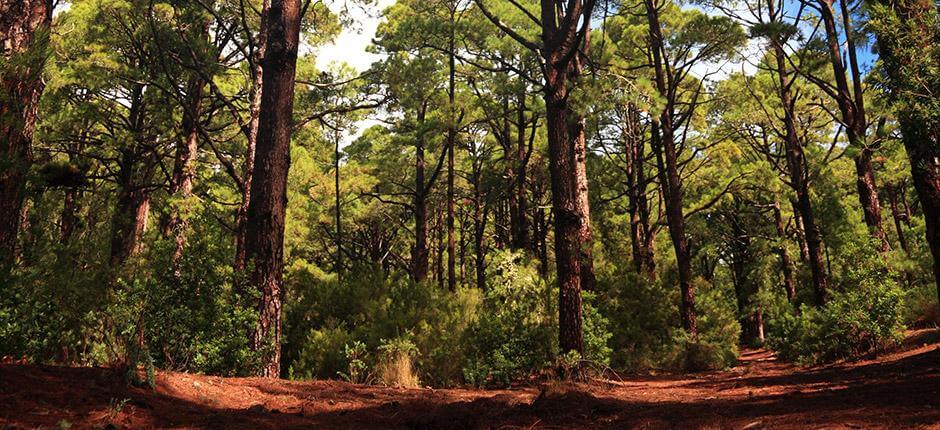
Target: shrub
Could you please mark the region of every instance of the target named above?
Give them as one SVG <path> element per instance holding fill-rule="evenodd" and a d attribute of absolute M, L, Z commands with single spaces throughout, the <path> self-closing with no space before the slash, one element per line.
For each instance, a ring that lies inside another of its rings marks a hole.
<path fill-rule="evenodd" d="M 887 272 L 870 266 L 863 265 L 848 271 L 846 282 L 852 286 L 840 292 L 834 292 L 829 302 L 823 308 L 802 307 L 799 316 L 792 313 L 782 317 L 776 334 L 771 340 L 771 344 L 783 357 L 802 363 L 819 363 L 851 358 L 885 349 L 898 343 L 903 339 L 903 296 L 903 292 Z"/>
<path fill-rule="evenodd" d="M 376 371 L 379 381 L 390 386 L 409 388 L 416 388 L 420 386 L 420 381 L 415 370 L 415 359 L 419 354 L 417 347 L 406 337 L 384 341 L 379 347 L 379 359 L 376 366 Z"/>
<path fill-rule="evenodd" d="M 484 294 L 478 318 L 466 331 L 467 359 L 463 371 L 466 382 L 476 385 L 504 385 L 551 363 L 556 353 L 557 334 L 554 302 L 551 288 L 539 276 L 534 264 L 522 260 L 518 254 L 506 253 L 496 253 L 494 257 L 488 289 Z"/>

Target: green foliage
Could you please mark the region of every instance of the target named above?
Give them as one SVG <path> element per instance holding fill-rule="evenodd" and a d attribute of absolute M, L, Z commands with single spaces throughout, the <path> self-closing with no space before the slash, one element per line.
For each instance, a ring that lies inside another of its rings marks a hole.
<path fill-rule="evenodd" d="M 903 338 L 904 324 L 904 293 L 899 287 L 890 272 L 886 271 L 876 257 L 861 260 L 856 267 L 849 269 L 842 280 L 841 291 L 834 292 L 830 301 L 822 308 L 803 306 L 799 314 L 789 312 L 779 316 L 772 329 L 771 345 L 785 357 L 803 363 L 816 363 L 847 359 L 882 350 L 898 344 Z"/>
<path fill-rule="evenodd" d="M 478 318 L 466 333 L 467 353 L 467 363 L 463 371 L 467 382 L 474 385 L 504 385 L 550 364 L 557 353 L 557 333 L 552 290 L 545 281 L 540 279 L 534 266 L 518 260 L 519 256 L 510 252 L 494 255 L 492 275 L 487 284 Z"/>
<path fill-rule="evenodd" d="M 297 266 L 289 278 L 290 293 L 294 298 L 285 310 L 285 338 L 284 359 L 293 378 L 331 378 L 340 375 L 352 376 L 351 369 L 356 368 L 361 380 L 366 380 L 388 354 L 383 354 L 382 347 L 407 350 L 414 361 L 414 371 L 419 379 L 437 385 L 450 385 L 461 381 L 461 364 L 463 360 L 462 335 L 475 316 L 480 299 L 477 290 L 463 289 L 451 294 L 427 283 L 416 283 L 401 275 L 388 276 L 380 270 L 364 267 L 346 274 L 342 280 L 320 271 L 313 266 Z M 354 349 L 355 354 L 345 353 L 347 345 Z M 398 341 L 403 339 L 411 345 L 408 349 Z"/>
<path fill-rule="evenodd" d="M 376 374 L 379 381 L 390 386 L 416 388 L 420 386 L 420 380 L 415 371 L 414 364 L 419 352 L 417 347 L 407 335 L 396 339 L 382 340 L 378 348 L 379 358 L 376 367 Z"/>

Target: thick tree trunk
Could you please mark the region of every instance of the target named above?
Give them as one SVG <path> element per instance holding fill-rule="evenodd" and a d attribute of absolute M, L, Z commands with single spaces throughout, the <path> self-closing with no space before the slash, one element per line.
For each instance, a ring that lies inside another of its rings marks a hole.
<path fill-rule="evenodd" d="M 891 91 L 899 122 L 903 141 L 911 167 L 911 176 L 921 204 L 925 221 L 926 237 L 934 262 L 934 272 L 938 297 L 940 301 L 940 117 L 935 110 L 925 112 L 922 103 L 934 103 L 931 93 L 936 94 L 936 80 L 930 81 L 934 86 L 925 90 L 923 77 L 917 71 L 934 70 L 940 62 L 939 58 L 926 56 L 930 52 L 935 52 L 938 38 L 936 3 L 929 0 L 912 0 L 901 2 L 878 0 L 877 2 L 887 7 L 897 21 L 908 25 L 908 37 L 902 43 L 893 33 L 886 36 L 876 30 L 878 48 Z"/>
<path fill-rule="evenodd" d="M 32 162 L 31 140 L 38 111 L 39 98 L 45 86 L 41 75 L 45 63 L 53 6 L 51 0 L 0 0 L 0 51 L 3 57 L 3 68 L 0 72 L 0 269 L 12 266 L 16 253 L 17 234 L 25 192 L 26 173 Z"/>
<path fill-rule="evenodd" d="M 934 272 L 938 295 L 940 301 L 940 124 L 931 124 L 929 134 L 925 132 L 925 126 L 902 116 L 901 127 L 905 145 L 911 165 L 913 182 L 921 203 L 926 226 L 926 239 L 932 254 L 934 262 Z"/>
<path fill-rule="evenodd" d="M 280 373 L 281 302 L 282 298 L 284 225 L 287 200 L 287 181 L 290 159 L 294 83 L 301 18 L 300 0 L 272 0 L 267 19 L 267 36 L 263 70 L 263 82 L 254 170 L 251 185 L 251 197 L 248 208 L 245 248 L 247 261 L 253 264 L 249 281 L 260 293 L 258 305 L 258 321 L 249 338 L 252 350 L 264 352 L 260 376 L 277 377 Z"/>
<path fill-rule="evenodd" d="M 545 86 L 552 196 L 555 236 L 554 245 L 556 261 L 557 279 L 559 286 L 559 306 L 560 346 L 562 352 L 574 351 L 583 352 L 581 293 L 580 237 L 581 223 L 576 177 L 574 138 L 569 135 L 570 127 L 566 88 L 557 70 L 551 70 L 547 71 L 549 84 Z"/>
<path fill-rule="evenodd" d="M 236 213 L 235 250 L 234 268 L 236 272 L 241 272 L 245 269 L 246 257 L 245 242 L 246 244 L 248 207 L 251 197 L 251 187 L 255 161 L 255 156 L 262 98 L 264 73 L 263 74 L 264 59 L 267 37 L 267 19 L 271 4 L 271 0 L 262 0 L 262 8 L 260 12 L 260 22 L 259 31 L 256 36 L 252 61 L 252 84 L 249 93 L 249 118 L 247 142 L 243 167 L 242 180 L 243 189 L 241 203 Z"/>
<path fill-rule="evenodd" d="M 692 282 L 691 257 L 690 247 L 685 231 L 685 220 L 683 212 L 681 182 L 678 169 L 678 158 L 675 146 L 672 111 L 674 103 L 667 100 L 667 106 L 659 116 L 659 124 L 653 124 L 652 137 L 653 147 L 656 152 L 666 209 L 667 221 L 676 256 L 680 290 L 680 313 L 683 329 L 695 339 L 698 335 L 695 305 L 695 291 Z M 659 10 L 652 0 L 645 0 L 651 48 L 657 88 L 660 94 L 666 97 L 674 92 L 668 91 L 666 74 L 663 63 L 664 41 L 659 19 Z"/>
<path fill-rule="evenodd" d="M 732 237 L 729 246 L 731 259 L 732 279 L 736 295 L 741 327 L 741 343 L 745 345 L 758 345 L 764 341 L 764 336 L 762 311 L 754 306 L 754 297 L 758 291 L 758 286 L 750 272 L 749 267 L 753 262 L 751 251 L 751 238 L 747 231 L 742 227 L 742 223 L 732 215 L 731 221 Z"/>
<path fill-rule="evenodd" d="M 132 183 L 124 183 L 119 193 L 112 220 L 112 227 L 110 261 L 112 267 L 117 267 L 136 254 L 142 249 L 142 236 L 146 230 L 150 204 L 150 194 L 146 189 L 136 186 Z"/>
<path fill-rule="evenodd" d="M 151 166 L 156 165 L 156 160 L 150 159 L 155 155 L 145 149 L 147 145 L 146 138 L 147 102 L 147 88 L 141 84 L 133 84 L 130 90 L 128 116 L 129 130 L 133 138 L 132 142 L 121 150 L 121 160 L 119 164 L 118 187 L 118 198 L 112 215 L 110 261 L 111 267 L 118 267 L 142 249 L 142 236 L 146 230 L 150 204 L 150 190 L 148 182 L 151 176 Z"/>

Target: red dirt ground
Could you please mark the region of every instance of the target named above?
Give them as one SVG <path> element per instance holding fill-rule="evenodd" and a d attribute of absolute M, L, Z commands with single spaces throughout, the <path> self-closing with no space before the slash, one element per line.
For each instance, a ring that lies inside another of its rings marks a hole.
<path fill-rule="evenodd" d="M 156 390 L 129 388 L 109 369 L 11 365 L 0 365 L 0 428 L 212 428 L 237 429 L 290 428 L 385 428 L 438 429 L 490 428 L 494 429 L 605 428 L 722 428 L 745 429 L 774 428 L 940 428 L 940 344 L 922 344 L 936 333 L 918 332 L 908 341 L 908 349 L 868 360 L 816 368 L 799 368 L 776 359 L 769 351 L 745 351 L 738 366 L 727 371 L 689 375 L 665 375 L 632 377 L 616 382 L 550 384 L 504 390 L 440 389 L 399 389 L 325 381 L 298 382 L 255 378 L 225 378 L 168 372 L 158 372 Z"/>

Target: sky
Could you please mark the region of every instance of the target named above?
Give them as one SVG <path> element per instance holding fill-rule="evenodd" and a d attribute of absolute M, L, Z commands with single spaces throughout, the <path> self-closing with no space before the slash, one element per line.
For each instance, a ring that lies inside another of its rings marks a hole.
<path fill-rule="evenodd" d="M 359 72 L 367 70 L 373 62 L 383 59 L 381 55 L 371 53 L 366 50 L 374 36 L 381 20 L 379 16 L 384 9 L 394 4 L 395 0 L 378 0 L 366 9 L 341 1 L 331 3 L 330 8 L 338 14 L 344 6 L 348 5 L 348 14 L 353 25 L 344 27 L 342 31 L 332 43 L 316 49 L 316 64 L 318 69 L 327 70 L 340 63 L 345 63 Z M 356 123 L 352 131 L 344 136 L 341 146 L 345 147 L 351 143 L 366 129 L 379 122 L 373 119 L 366 119 Z"/>

